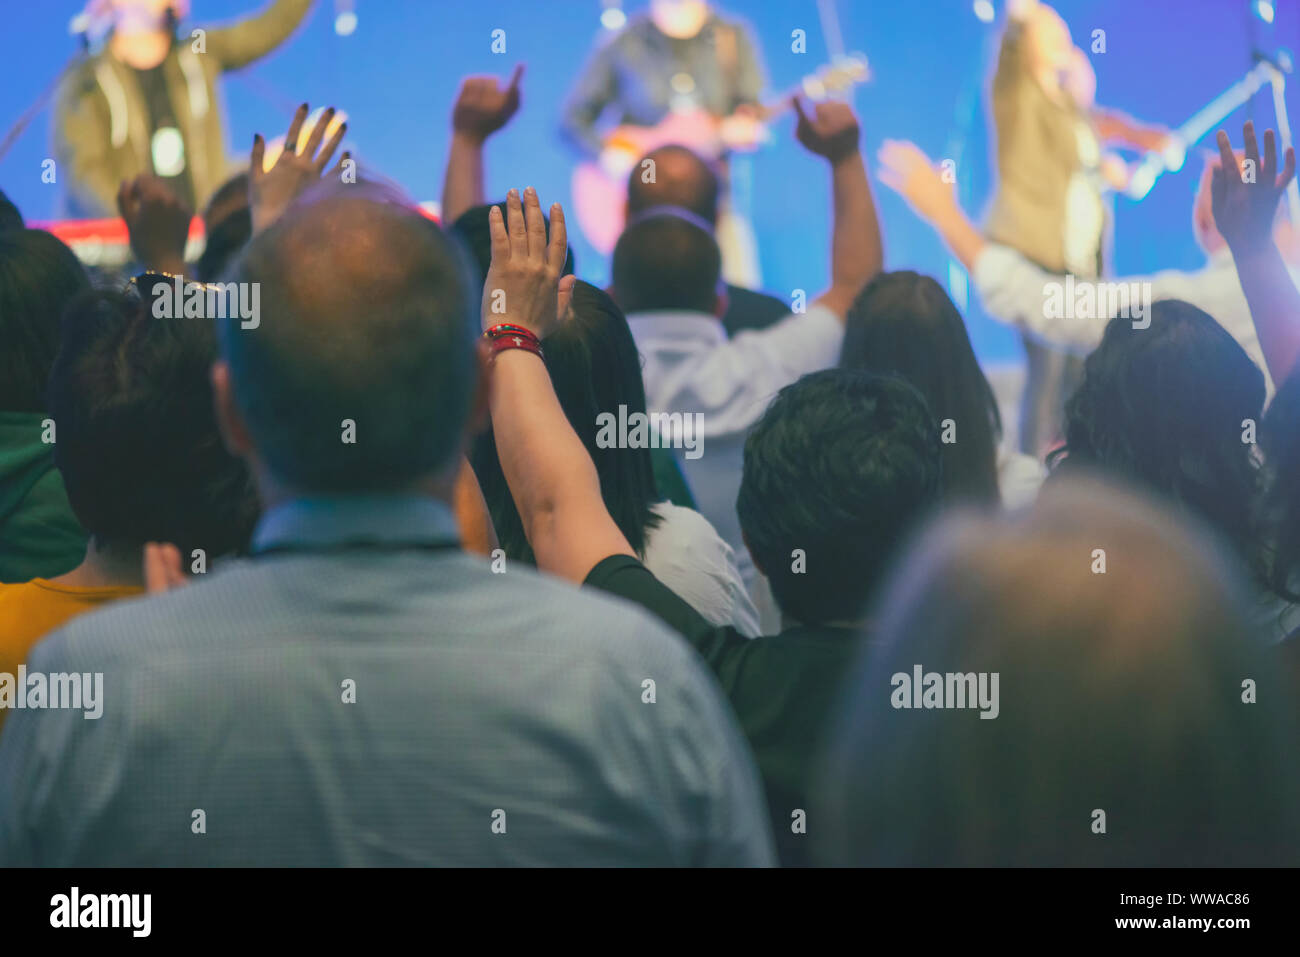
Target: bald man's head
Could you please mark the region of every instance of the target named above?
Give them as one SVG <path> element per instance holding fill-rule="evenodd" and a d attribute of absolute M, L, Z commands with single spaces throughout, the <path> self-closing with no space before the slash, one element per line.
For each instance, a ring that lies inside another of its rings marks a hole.
<path fill-rule="evenodd" d="M 301 491 L 357 491 L 403 487 L 447 468 L 460 448 L 476 381 L 475 343 L 477 331 L 465 262 L 457 247 L 423 216 L 395 203 L 354 195 L 332 196 L 295 208 L 245 248 L 230 279 L 258 286 L 261 316 L 256 328 L 244 328 L 238 316 L 221 322 L 221 358 L 228 364 L 234 400 L 259 459 L 278 480 Z"/>
<path fill-rule="evenodd" d="M 632 169 L 628 183 L 627 215 L 629 219 L 646 210 L 657 207 L 679 207 L 689 211 L 711 225 L 716 225 L 718 211 L 719 187 L 717 176 L 707 162 L 686 147 L 675 145 L 668 145 L 650 152 Z M 646 161 L 653 161 L 653 167 L 646 167 Z"/>

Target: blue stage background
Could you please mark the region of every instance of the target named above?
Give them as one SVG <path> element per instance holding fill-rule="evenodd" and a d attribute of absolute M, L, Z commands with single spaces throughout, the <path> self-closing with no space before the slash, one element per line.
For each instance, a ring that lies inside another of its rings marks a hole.
<path fill-rule="evenodd" d="M 335 104 L 351 114 L 350 143 L 361 159 L 401 183 L 419 199 L 438 199 L 449 133 L 449 108 L 461 77 L 474 72 L 507 75 L 515 62 L 527 63 L 522 113 L 489 145 L 488 184 L 491 195 L 513 186 L 535 185 L 544 199 L 568 202 L 573 156 L 555 133 L 559 107 L 580 64 L 603 33 L 598 0 L 357 0 L 358 27 L 350 37 L 336 35 L 332 0 L 319 0 L 306 24 L 283 49 L 226 81 L 230 152 L 243 155 L 255 131 L 279 135 L 296 103 Z M 876 77 L 855 95 L 870 159 L 883 138 L 910 138 L 935 157 L 956 157 L 963 201 L 969 211 L 982 211 L 990 185 L 988 122 L 985 93 L 1001 16 L 992 26 L 977 19 L 969 0 L 839 0 L 837 7 L 847 49 L 867 53 Z M 1107 51 L 1092 57 L 1098 78 L 1098 102 L 1174 127 L 1247 71 L 1253 48 L 1296 50 L 1300 19 L 1294 0 L 1278 0 L 1274 24 L 1265 25 L 1246 0 L 1061 0 L 1057 5 L 1083 48 L 1094 29 L 1105 29 Z M 775 142 L 752 159 L 753 210 L 766 288 L 785 297 L 793 289 L 819 290 L 827 281 L 828 180 L 823 166 L 794 144 L 789 118 L 777 125 Z M 66 24 L 82 4 L 58 0 L 4 0 L 0 36 L 0 125 L 7 129 L 76 50 Z M 1202 162 L 1194 151 L 1182 173 L 1165 177 L 1143 203 L 1117 202 L 1115 267 L 1125 272 L 1196 266 L 1202 258 L 1190 235 L 1190 202 Z M 814 0 L 734 0 L 721 6 L 749 20 L 762 47 L 772 91 L 784 90 L 823 62 L 828 54 Z M 49 112 L 41 115 L 0 165 L 0 183 L 30 219 L 54 215 L 57 186 L 41 184 L 41 163 L 49 154 Z M 914 268 L 947 279 L 948 261 L 938 240 L 888 190 L 876 185 L 890 268 Z M 1014 359 L 1021 352 L 1013 333 L 983 317 L 972 303 L 968 324 L 982 360 Z M 243 15 L 259 8 L 255 0 L 193 0 L 195 26 Z M 1228 120 L 1236 140 L 1243 119 L 1274 125 L 1272 101 L 1265 89 Z M 607 264 L 575 236 L 580 275 L 599 283 L 607 277 Z M 791 31 L 807 31 L 807 53 L 791 52 Z M 506 30 L 506 53 L 491 53 L 491 31 Z M 643 9 L 645 0 L 631 0 L 628 12 Z"/>

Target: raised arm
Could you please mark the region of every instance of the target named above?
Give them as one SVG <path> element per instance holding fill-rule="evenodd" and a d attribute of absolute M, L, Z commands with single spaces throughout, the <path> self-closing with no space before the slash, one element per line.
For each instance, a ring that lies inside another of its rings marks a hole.
<path fill-rule="evenodd" d="M 122 183 L 117 196 L 118 209 L 127 226 L 131 249 L 138 262 L 148 270 L 173 274 L 184 273 L 184 257 L 189 228 L 193 213 L 162 180 L 150 173 Z"/>
<path fill-rule="evenodd" d="M 453 108 L 452 121 L 452 135 L 441 200 L 441 213 L 444 224 L 451 224 L 466 211 L 485 202 L 483 147 L 487 139 L 509 121 L 520 105 L 520 81 L 524 68 L 522 64 L 516 66 L 508 84 L 503 89 L 495 76 L 468 77 L 463 83 Z"/>
<path fill-rule="evenodd" d="M 973 272 L 978 258 L 989 244 L 963 212 L 957 201 L 953 183 L 944 182 L 942 173 L 916 145 L 907 141 L 885 140 L 878 154 L 880 166 L 879 178 L 885 185 L 899 194 L 919 217 L 935 229 L 953 254 L 969 272 Z"/>
<path fill-rule="evenodd" d="M 294 114 L 285 138 L 284 147 L 269 171 L 264 169 L 265 139 L 256 133 L 250 157 L 249 182 L 250 210 L 254 234 L 261 232 L 281 215 L 299 195 L 321 180 L 323 175 L 341 176 L 350 158 L 349 152 L 345 151 L 335 166 L 326 174 L 326 166 L 346 134 L 347 124 L 341 124 L 329 140 L 321 145 L 335 112 L 333 107 L 326 110 L 318 119 L 301 151 L 295 149 L 309 111 L 308 104 L 303 103 Z"/>
<path fill-rule="evenodd" d="M 1289 378 L 1300 357 L 1300 295 L 1272 238 L 1278 201 L 1295 172 L 1294 149 L 1286 149 L 1284 167 L 1279 173 L 1274 132 L 1266 130 L 1262 163 L 1252 122 L 1244 125 L 1245 163 L 1240 171 L 1226 132 L 1220 130 L 1216 136 L 1222 165 L 1212 173 L 1212 200 L 1216 226 L 1230 248 L 1269 371 L 1278 388 Z"/>
<path fill-rule="evenodd" d="M 307 15 L 314 0 L 276 0 L 261 12 L 227 27 L 209 29 L 206 41 L 208 54 L 215 57 L 225 71 L 238 69 L 270 53 L 287 39 Z"/>
<path fill-rule="evenodd" d="M 540 569 L 581 584 L 595 565 L 609 556 L 635 554 L 606 510 L 595 465 L 562 410 L 541 357 L 522 349 L 508 349 L 496 353 L 491 367 L 489 397 L 493 431 L 503 471 Z M 517 190 L 509 191 L 505 219 L 497 206 L 489 214 L 492 260 L 484 288 L 483 329 L 504 322 L 530 329 L 540 340 L 557 321 L 557 301 L 567 242 L 563 211 L 558 203 L 551 206 L 549 243 L 537 194 L 530 186 L 521 201 Z M 491 312 L 491 304 L 504 298 L 505 314 Z"/>
<path fill-rule="evenodd" d="M 847 104 L 836 102 L 819 103 L 812 115 L 807 113 L 801 101 L 796 97 L 794 104 L 798 117 L 796 136 L 809 151 L 825 158 L 831 166 L 833 218 L 831 249 L 831 286 L 816 299 L 842 320 L 856 295 L 883 266 L 883 245 L 876 211 L 860 149 L 860 128 L 857 118 Z"/>

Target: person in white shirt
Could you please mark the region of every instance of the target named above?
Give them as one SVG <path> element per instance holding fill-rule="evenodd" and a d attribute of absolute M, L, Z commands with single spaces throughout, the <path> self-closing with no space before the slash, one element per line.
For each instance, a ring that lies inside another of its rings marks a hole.
<path fill-rule="evenodd" d="M 935 228 L 958 260 L 967 268 L 984 306 L 990 315 L 1045 341 L 1085 353 L 1096 347 L 1116 310 L 1108 307 L 1133 301 L 1124 297 L 1096 296 L 1096 308 L 1048 308 L 1049 300 L 1060 291 L 1061 277 L 1038 267 L 1010 247 L 987 241 L 959 208 L 952 188 L 930 160 L 912 143 L 887 141 L 880 150 L 881 181 L 899 193 L 922 219 Z M 1221 161 L 1208 161 L 1194 201 L 1192 221 L 1197 240 L 1207 256 L 1207 264 L 1197 271 L 1167 270 L 1150 275 L 1117 277 L 1108 282 L 1110 291 L 1124 287 L 1140 296 L 1139 309 L 1161 299 L 1177 299 L 1193 304 L 1213 317 L 1231 335 L 1264 373 L 1268 397 L 1275 391 L 1229 249 L 1215 225 L 1210 196 L 1211 177 Z M 1292 280 L 1300 283 L 1300 269 L 1296 269 L 1291 224 L 1282 219 L 1275 224 L 1275 241 L 1290 255 Z"/>
<path fill-rule="evenodd" d="M 830 287 L 804 308 L 762 331 L 747 331 L 729 339 L 720 318 L 727 306 L 720 282 L 720 252 L 709 228 L 687 211 L 674 208 L 647 209 L 626 228 L 614 251 L 612 293 L 625 313 L 644 362 L 643 375 L 649 412 L 676 415 L 675 434 L 659 437 L 673 447 L 701 512 L 735 551 L 746 585 L 752 588 L 758 576 L 745 548 L 734 506 L 740 483 L 744 437 L 778 390 L 811 372 L 834 366 L 838 360 L 847 310 L 855 295 L 881 267 L 883 252 L 876 213 L 859 146 L 860 125 L 848 104 L 823 102 L 811 115 L 796 101 L 799 118 L 796 134 L 803 146 L 831 163 L 834 212 Z M 686 434 L 696 422 L 702 422 L 702 433 Z"/>

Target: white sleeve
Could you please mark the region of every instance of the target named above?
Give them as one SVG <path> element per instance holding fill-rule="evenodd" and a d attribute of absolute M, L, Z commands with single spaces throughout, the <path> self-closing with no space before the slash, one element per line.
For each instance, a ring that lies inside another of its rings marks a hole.
<path fill-rule="evenodd" d="M 746 330 L 712 349 L 693 377 L 707 382 L 727 383 L 734 394 L 747 394 L 764 405 L 777 392 L 806 374 L 837 366 L 844 337 L 844 322 L 825 306 L 814 304 L 803 314 L 792 314 L 762 330 Z"/>
<path fill-rule="evenodd" d="M 1049 284 L 1063 284 L 1064 277 L 1042 269 L 1011 248 L 998 244 L 988 244 L 977 258 L 971 277 L 985 310 L 995 319 L 1015 326 L 1033 337 L 1053 345 L 1085 352 L 1091 351 L 1098 345 L 1112 316 L 1107 315 L 1080 317 L 1073 315 L 1073 309 L 1057 310 L 1058 315 L 1048 316 Z M 1151 281 L 1149 278 L 1125 277 L 1106 281 L 1123 283 Z"/>

